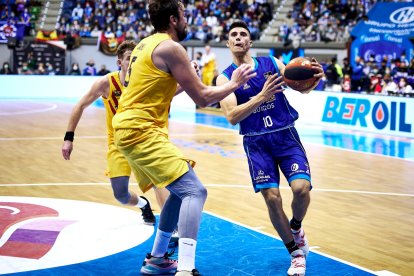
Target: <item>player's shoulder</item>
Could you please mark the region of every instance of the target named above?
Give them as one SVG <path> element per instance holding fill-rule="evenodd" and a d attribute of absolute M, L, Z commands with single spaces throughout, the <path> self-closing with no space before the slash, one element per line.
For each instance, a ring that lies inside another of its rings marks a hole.
<path fill-rule="evenodd" d="M 172 52 L 174 49 L 174 51 L 178 49 L 183 50 L 184 50 L 183 46 L 179 43 L 171 39 L 167 39 L 162 41 L 161 41 L 157 47 L 158 48 L 160 48 L 168 52 Z"/>

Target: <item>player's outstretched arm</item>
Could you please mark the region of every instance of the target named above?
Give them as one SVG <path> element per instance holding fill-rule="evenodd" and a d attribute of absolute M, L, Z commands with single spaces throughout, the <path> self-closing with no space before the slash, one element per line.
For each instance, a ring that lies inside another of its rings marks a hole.
<path fill-rule="evenodd" d="M 67 131 L 65 135 L 64 142 L 62 146 L 62 155 L 65 160 L 70 160 L 70 156 L 73 149 L 73 139 L 74 133 L 84 110 L 85 109 L 101 96 L 107 97 L 109 90 L 109 81 L 107 76 L 103 76 L 96 81 L 95 82 L 90 89 L 77 103 L 72 110 L 67 127 Z"/>
<path fill-rule="evenodd" d="M 232 80 L 221 86 L 205 86 L 198 77 L 188 58 L 187 54 L 181 45 L 171 40 L 168 40 L 161 43 L 153 52 L 153 61 L 156 66 L 161 69 L 171 73 L 183 89 L 192 99 L 199 106 L 204 107 L 208 105 L 219 101 L 231 93 L 250 79 L 256 75 L 251 66 L 246 64 L 243 65 L 233 72 Z"/>
<path fill-rule="evenodd" d="M 228 96 L 221 101 L 220 100 L 220 105 L 224 111 L 224 115 L 233 126 L 251 114 L 265 101 L 272 97 L 275 93 L 282 92 L 284 83 L 282 76 L 278 74 L 274 74 L 267 79 L 260 93 L 253 97 L 247 102 L 241 105 L 237 105 L 237 100 L 235 94 L 233 93 Z M 224 84 L 229 81 L 224 75 L 220 75 L 217 79 L 217 85 Z"/>

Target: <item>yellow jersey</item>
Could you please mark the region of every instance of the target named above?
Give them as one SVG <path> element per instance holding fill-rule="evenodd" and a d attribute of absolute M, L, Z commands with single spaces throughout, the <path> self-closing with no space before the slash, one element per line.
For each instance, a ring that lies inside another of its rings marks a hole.
<path fill-rule="evenodd" d="M 109 145 L 114 143 L 114 134 L 113 129 L 112 120 L 118 108 L 118 103 L 120 98 L 123 91 L 123 86 L 120 80 L 119 71 L 115 71 L 108 74 L 107 75 L 109 82 L 110 86 L 108 96 L 107 98 L 102 97 L 106 112 L 106 120 L 108 139 L 108 143 Z"/>
<path fill-rule="evenodd" d="M 157 33 L 142 40 L 135 48 L 132 53 L 127 75 L 124 84 L 124 90 L 120 99 L 117 113 L 112 120 L 115 134 L 115 144 L 119 151 L 126 157 L 143 192 L 147 191 L 154 185 L 159 188 L 167 186 L 189 170 L 188 163 L 194 165 L 193 161 L 187 159 L 181 152 L 168 138 L 168 116 L 171 102 L 177 89 L 177 83 L 171 74 L 158 69 L 152 62 L 152 52 L 162 42 L 172 38 L 167 34 Z"/>
<path fill-rule="evenodd" d="M 167 134 L 168 115 L 171 103 L 176 91 L 177 83 L 171 74 L 158 69 L 152 62 L 152 52 L 161 42 L 172 38 L 166 33 L 157 33 L 142 40 L 135 48 L 132 53 L 128 73 L 125 80 L 125 88 L 119 103 L 119 108 L 118 113 L 113 122 L 114 129 L 129 129 L 129 128 L 146 130 L 150 128 L 155 128 Z"/>

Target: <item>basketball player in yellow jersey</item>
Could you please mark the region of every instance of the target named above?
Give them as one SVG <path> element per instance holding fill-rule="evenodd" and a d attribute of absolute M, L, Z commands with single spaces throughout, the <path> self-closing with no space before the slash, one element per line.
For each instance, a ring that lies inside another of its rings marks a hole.
<path fill-rule="evenodd" d="M 69 160 L 73 149 L 74 132 L 85 108 L 86 108 L 101 96 L 105 105 L 108 140 L 108 150 L 107 154 L 108 164 L 108 172 L 115 197 L 120 203 L 139 207 L 141 209 L 144 223 L 151 225 L 155 225 L 155 217 L 152 212 L 150 204 L 145 197 L 139 197 L 133 192 L 128 190 L 129 179 L 131 172 L 130 166 L 124 156 L 115 148 L 113 135 L 112 119 L 118 107 L 118 101 L 124 89 L 123 84 L 128 67 L 129 62 L 132 51 L 137 44 L 133 41 L 125 41 L 119 45 L 117 52 L 117 65 L 121 68 L 120 71 L 112 72 L 96 80 L 88 92 L 80 100 L 72 110 L 62 148 L 62 154 L 65 160 Z M 166 189 L 156 189 L 155 192 L 160 208 L 162 208 L 169 193 Z"/>
<path fill-rule="evenodd" d="M 158 188 L 166 187 L 171 193 L 161 212 L 159 224 L 151 253 L 147 254 L 140 272 L 146 274 L 165 274 L 177 271 L 176 275 L 200 275 L 195 268 L 195 253 L 202 210 L 207 196 L 207 191 L 193 171 L 190 161 L 169 141 L 167 128 L 169 108 L 178 83 L 197 105 L 204 107 L 209 104 L 217 102 L 225 97 L 256 75 L 250 65 L 241 65 L 234 73 L 231 80 L 223 86 L 207 86 L 202 83 L 191 64 L 185 49 L 178 43 L 187 36 L 187 25 L 182 2 L 175 0 L 150 0 L 149 5 L 149 13 L 151 22 L 155 30 L 154 34 L 142 40 L 133 51 L 125 82 L 125 90 L 120 100 L 119 109 L 113 120 L 115 144 L 128 160 L 144 193 L 154 185 Z M 178 220 L 179 238 L 178 263 L 168 258 L 167 250 L 170 237 Z"/>
<path fill-rule="evenodd" d="M 202 75 L 201 73 L 203 83 L 207 85 L 212 85 L 212 84 L 214 77 L 214 70 L 216 70 L 216 66 L 215 55 L 211 50 L 211 49 L 210 45 L 206 45 L 205 48 L 205 53 L 202 57 L 201 63 L 202 65 Z"/>

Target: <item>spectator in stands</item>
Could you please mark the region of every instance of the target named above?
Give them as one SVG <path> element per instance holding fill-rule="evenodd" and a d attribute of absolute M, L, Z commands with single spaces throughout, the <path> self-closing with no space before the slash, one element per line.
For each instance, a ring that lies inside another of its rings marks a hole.
<path fill-rule="evenodd" d="M 406 54 L 404 53 L 402 53 L 400 57 L 401 64 L 402 63 L 404 63 L 407 67 L 409 66 L 409 62 L 407 58 L 406 59 Z"/>
<path fill-rule="evenodd" d="M 23 62 L 21 67 L 18 68 L 18 74 L 21 75 L 32 75 L 33 73 L 33 72 L 30 68 L 28 63 L 27 62 Z"/>
<path fill-rule="evenodd" d="M 325 71 L 325 75 L 327 80 L 326 86 L 327 84 L 327 89 L 332 89 L 334 85 L 339 85 L 341 81 L 342 77 L 342 69 L 338 66 L 337 65 L 337 59 L 336 57 L 332 57 L 330 62 L 327 67 Z"/>
<path fill-rule="evenodd" d="M 31 17 L 30 13 L 29 13 L 27 8 L 24 8 L 23 12 L 20 14 L 19 18 L 19 22 L 23 24 L 24 24 L 25 28 L 25 35 L 29 35 L 30 34 L 31 22 L 30 24 Z"/>
<path fill-rule="evenodd" d="M 97 75 L 102 76 L 106 75 L 107 74 L 111 72 L 107 69 L 105 64 L 103 64 L 98 72 Z"/>
<path fill-rule="evenodd" d="M 76 7 L 73 9 L 72 14 L 72 21 L 75 20 L 81 20 L 83 16 L 84 11 L 82 7 L 81 8 L 81 3 L 77 3 Z"/>
<path fill-rule="evenodd" d="M 106 31 L 104 33 L 105 38 L 109 39 L 114 38 L 115 38 L 115 34 L 112 30 L 110 26 L 109 25 L 106 27 Z"/>
<path fill-rule="evenodd" d="M 44 74 L 49 75 L 56 75 L 57 73 L 57 71 L 56 71 L 51 63 L 46 63 L 46 73 Z"/>
<path fill-rule="evenodd" d="M 84 14 L 84 18 L 87 19 L 91 19 L 93 15 L 93 9 L 88 1 L 87 3 L 86 1 L 85 5 Z"/>
<path fill-rule="evenodd" d="M 215 54 L 211 51 L 211 46 L 207 44 L 204 48 L 205 52 L 202 57 L 201 63 L 202 65 L 202 69 L 201 74 L 203 83 L 207 85 L 212 85 L 212 81 L 214 77 L 214 71 L 216 68 L 216 58 Z"/>
<path fill-rule="evenodd" d="M 377 73 L 378 74 L 372 74 L 370 77 L 370 83 L 369 92 L 375 94 L 381 94 L 382 92 L 382 75 Z"/>
<path fill-rule="evenodd" d="M 8 62 L 4 62 L 2 68 L 0 70 L 0 74 L 5 75 L 14 74 L 14 73 L 11 68 L 9 63 Z"/>
<path fill-rule="evenodd" d="M 45 75 L 46 73 L 46 69 L 43 62 L 39 62 L 37 65 L 37 67 L 35 71 L 34 72 L 35 75 Z"/>
<path fill-rule="evenodd" d="M 397 84 L 393 81 L 390 75 L 391 74 L 386 74 L 383 79 L 382 84 L 381 86 L 383 87 L 382 90 L 382 94 L 384 95 L 388 95 L 392 96 L 397 94 L 398 88 Z"/>
<path fill-rule="evenodd" d="M 82 37 L 91 37 L 91 31 L 89 26 L 83 26 L 80 32 L 79 31 L 79 36 Z"/>
<path fill-rule="evenodd" d="M 399 96 L 410 96 L 414 93 L 413 90 L 412 86 L 407 83 L 407 79 L 405 77 L 401 77 L 398 84 L 398 90 L 397 92 Z"/>
<path fill-rule="evenodd" d="M 343 79 L 342 82 L 342 92 L 347 92 L 347 93 L 351 92 L 351 78 L 349 74 L 345 74 Z"/>
<path fill-rule="evenodd" d="M 355 59 L 355 66 L 352 67 L 351 84 L 351 90 L 354 92 L 358 92 L 359 94 L 362 90 L 363 86 L 363 70 L 364 66 L 363 61 L 361 58 L 362 57 L 357 56 Z"/>
<path fill-rule="evenodd" d="M 125 35 L 126 36 L 126 40 L 134 40 L 134 41 L 138 40 L 138 35 L 136 31 L 134 30 L 133 26 L 130 26 L 127 31 Z"/>
<path fill-rule="evenodd" d="M 86 64 L 87 67 L 84 68 L 82 74 L 82 75 L 91 76 L 95 76 L 97 73 L 97 71 L 95 67 L 95 63 L 93 59 L 90 59 Z"/>
<path fill-rule="evenodd" d="M 69 70 L 68 75 L 81 75 L 81 71 L 79 67 L 78 63 L 72 63 L 71 69 Z"/>

